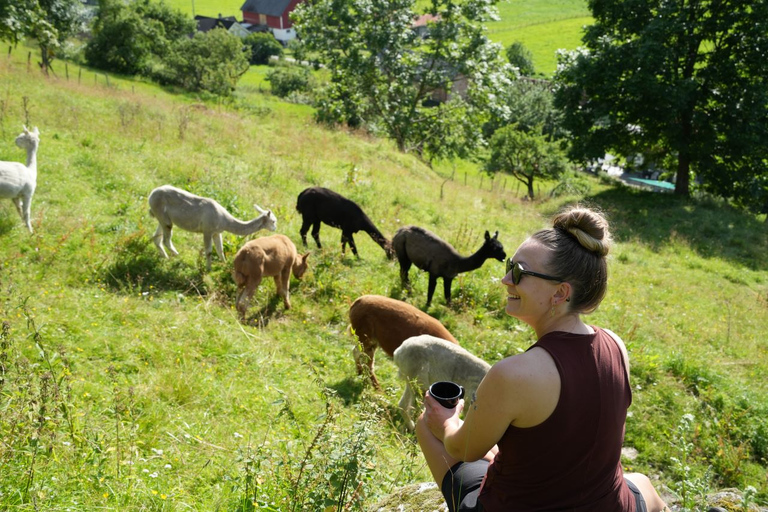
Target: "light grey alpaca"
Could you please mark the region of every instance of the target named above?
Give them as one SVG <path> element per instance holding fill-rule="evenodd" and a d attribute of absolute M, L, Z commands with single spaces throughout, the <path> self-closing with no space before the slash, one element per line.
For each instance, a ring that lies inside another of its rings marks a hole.
<path fill-rule="evenodd" d="M 415 426 L 410 413 L 414 405 L 415 393 L 422 397 L 431 384 L 438 381 L 452 381 L 464 387 L 467 404 L 471 400 L 479 384 L 491 367 L 488 363 L 452 342 L 429 335 L 419 335 L 407 339 L 394 352 L 393 358 L 400 377 L 406 381 L 405 389 L 399 404 L 408 428 L 413 430 Z M 416 390 L 411 388 L 418 385 Z"/>
<path fill-rule="evenodd" d="M 406 226 L 397 231 L 392 240 L 392 245 L 398 260 L 400 267 L 401 282 L 406 289 L 411 289 L 408 273 L 412 264 L 429 273 L 428 293 L 426 307 L 430 305 L 436 285 L 438 277 L 442 278 L 444 283 L 444 291 L 446 303 L 450 305 L 451 299 L 451 282 L 459 274 L 480 268 L 487 259 L 493 258 L 503 262 L 507 255 L 498 239 L 498 230 L 492 238 L 487 230 L 483 245 L 473 254 L 466 257 L 462 256 L 449 244 L 430 231 L 416 226 Z"/>
<path fill-rule="evenodd" d="M 276 231 L 277 219 L 270 210 L 264 210 L 254 204 L 254 208 L 261 214 L 256 218 L 246 222 L 236 219 L 222 206 L 215 200 L 195 195 L 181 189 L 168 185 L 153 189 L 149 196 L 150 214 L 158 220 L 158 227 L 152 239 L 163 257 L 169 258 L 163 246 L 164 244 L 174 256 L 179 254 L 172 243 L 172 229 L 174 225 L 185 230 L 203 234 L 205 252 L 208 271 L 211 267 L 212 241 L 220 260 L 225 261 L 222 245 L 222 235 L 224 231 L 240 236 L 246 236 L 262 229 Z"/>
<path fill-rule="evenodd" d="M 31 200 L 36 188 L 37 166 L 37 160 L 36 156 L 39 144 L 39 131 L 36 126 L 31 132 L 23 125 L 23 132 L 14 140 L 17 146 L 27 151 L 26 165 L 16 162 L 0 161 L 0 198 L 8 198 L 12 200 L 19 214 L 30 233 L 34 232 L 31 223 Z"/>

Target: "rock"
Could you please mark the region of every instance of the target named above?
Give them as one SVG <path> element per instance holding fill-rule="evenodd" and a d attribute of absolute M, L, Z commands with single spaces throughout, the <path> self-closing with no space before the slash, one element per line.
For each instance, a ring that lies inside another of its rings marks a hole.
<path fill-rule="evenodd" d="M 411 484 L 397 489 L 374 505 L 368 508 L 366 512 L 447 512 L 448 508 L 441 492 L 434 482 L 424 483 Z"/>

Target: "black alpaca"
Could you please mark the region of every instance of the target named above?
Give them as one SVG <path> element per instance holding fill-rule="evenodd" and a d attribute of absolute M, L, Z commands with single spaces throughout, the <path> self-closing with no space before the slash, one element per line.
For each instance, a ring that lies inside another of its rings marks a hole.
<path fill-rule="evenodd" d="M 306 234 L 312 225 L 312 235 L 318 247 L 322 247 L 319 236 L 321 222 L 341 230 L 342 255 L 348 242 L 354 255 L 359 257 L 353 237 L 354 232 L 366 231 L 374 241 L 384 249 L 387 257 L 391 259 L 393 254 L 390 243 L 375 226 L 370 219 L 355 202 L 329 189 L 321 187 L 308 187 L 298 195 L 296 209 L 302 216 L 303 220 L 300 232 L 304 246 L 307 246 Z"/>
<path fill-rule="evenodd" d="M 462 256 L 449 244 L 430 231 L 416 226 L 407 226 L 398 230 L 392 240 L 392 245 L 400 265 L 400 276 L 404 287 L 410 291 L 411 287 L 408 274 L 412 264 L 429 273 L 428 293 L 426 307 L 430 306 L 438 277 L 443 278 L 446 304 L 451 305 L 451 282 L 459 274 L 480 268 L 487 259 L 494 258 L 503 262 L 507 255 L 498 239 L 498 230 L 492 238 L 487 230 L 485 234 L 485 241 L 478 251 L 467 257 Z"/>

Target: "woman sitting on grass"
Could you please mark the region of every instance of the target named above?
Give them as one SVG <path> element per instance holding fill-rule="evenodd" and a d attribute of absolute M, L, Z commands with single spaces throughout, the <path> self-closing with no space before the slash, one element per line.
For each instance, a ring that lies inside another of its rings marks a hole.
<path fill-rule="evenodd" d="M 427 393 L 424 411 L 416 426 L 418 440 L 431 472 L 442 489 L 450 511 L 518 511 L 561 510 L 591 512 L 660 512 L 668 509 L 645 474 L 624 474 L 620 462 L 627 410 L 632 400 L 627 352 L 622 340 L 610 331 L 583 323 L 580 314 L 595 311 L 605 295 L 607 284 L 607 256 L 611 240 L 606 219 L 596 211 L 577 206 L 555 216 L 552 229 L 540 230 L 525 241 L 507 263 L 507 272 L 502 282 L 507 288 L 506 312 L 532 326 L 539 340 L 524 353 L 496 362 L 479 386 L 464 422 L 458 418 L 465 402 L 453 409 L 445 409 Z"/>

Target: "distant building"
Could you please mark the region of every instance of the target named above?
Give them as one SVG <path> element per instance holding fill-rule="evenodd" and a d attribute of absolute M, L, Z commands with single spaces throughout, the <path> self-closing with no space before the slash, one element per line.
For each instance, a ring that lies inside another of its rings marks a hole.
<path fill-rule="evenodd" d="M 235 17 L 222 17 L 220 13 L 218 18 L 209 17 L 197 15 L 195 19 L 197 23 L 197 30 L 200 32 L 206 32 L 215 28 L 223 28 L 229 32 L 241 38 L 244 38 L 250 34 L 248 28 L 236 21 Z"/>
<path fill-rule="evenodd" d="M 284 45 L 296 38 L 296 33 L 289 15 L 302 0 L 246 0 L 241 8 L 244 23 L 249 23 L 254 27 L 267 26 L 276 39 Z"/>

